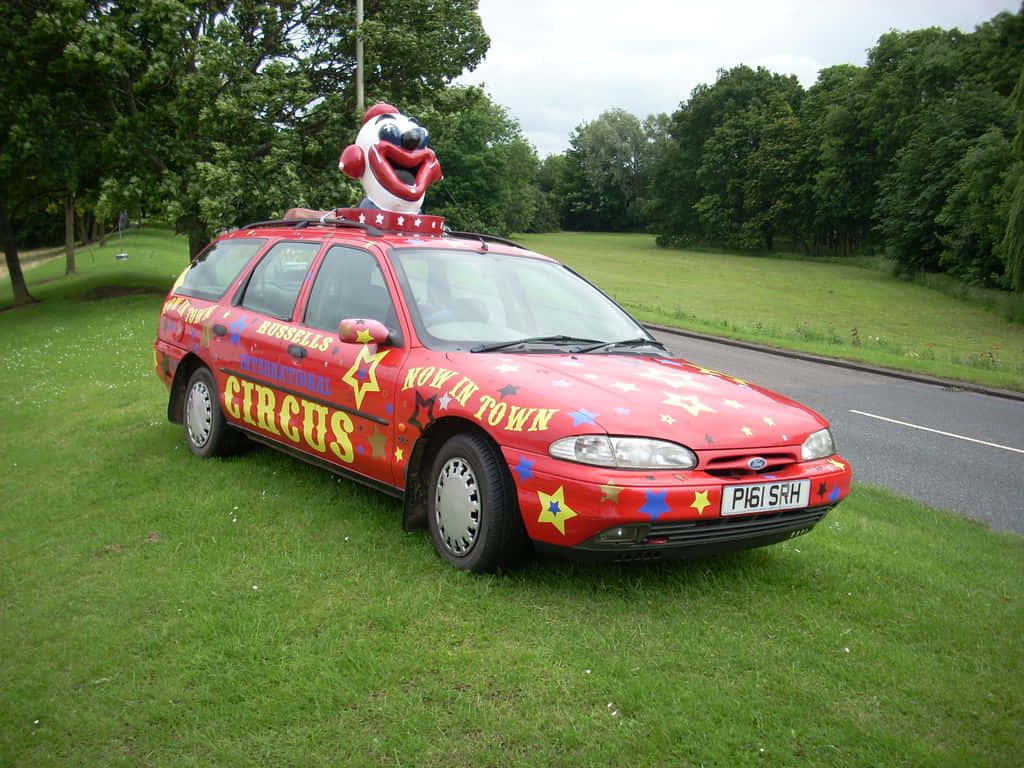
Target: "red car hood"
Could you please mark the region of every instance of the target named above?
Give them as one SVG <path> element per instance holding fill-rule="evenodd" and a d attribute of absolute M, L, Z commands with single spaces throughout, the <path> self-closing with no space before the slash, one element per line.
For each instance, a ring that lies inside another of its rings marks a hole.
<path fill-rule="evenodd" d="M 682 360 L 615 354 L 451 354 L 448 361 L 473 376 L 480 386 L 480 393 L 491 392 L 495 402 L 523 408 L 556 409 L 545 432 L 545 442 L 566 435 L 605 431 L 610 434 L 652 436 L 680 443 L 694 449 L 750 450 L 783 445 L 798 445 L 810 434 L 828 425 L 813 411 L 785 397 L 724 374 Z M 488 399 L 475 418 L 482 420 L 495 412 Z"/>

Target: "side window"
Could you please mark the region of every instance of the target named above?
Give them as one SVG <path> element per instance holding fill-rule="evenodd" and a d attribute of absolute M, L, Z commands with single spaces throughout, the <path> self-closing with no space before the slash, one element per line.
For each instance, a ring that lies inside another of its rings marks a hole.
<path fill-rule="evenodd" d="M 320 243 L 312 242 L 281 242 L 272 247 L 255 268 L 246 288 L 241 304 L 245 308 L 284 320 L 290 320 L 299 293 L 310 266 L 319 251 Z"/>
<path fill-rule="evenodd" d="M 184 295 L 211 300 L 219 300 L 249 261 L 265 245 L 266 239 L 240 238 L 220 241 L 203 252 L 192 262 L 176 292 Z"/>
<path fill-rule="evenodd" d="M 337 332 L 341 320 L 348 318 L 373 319 L 380 321 L 391 330 L 397 330 L 397 317 L 381 270 L 373 255 L 363 250 L 341 246 L 334 246 L 326 253 L 315 280 L 307 305 L 305 321 L 306 325 L 321 330 Z"/>

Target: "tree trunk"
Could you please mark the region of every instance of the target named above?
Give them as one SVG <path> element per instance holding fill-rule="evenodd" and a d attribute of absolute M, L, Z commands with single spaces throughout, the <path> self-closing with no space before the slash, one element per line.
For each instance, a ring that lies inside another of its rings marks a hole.
<path fill-rule="evenodd" d="M 87 213 L 83 212 L 82 215 L 76 215 L 76 220 L 78 231 L 78 243 L 84 247 L 89 243 L 89 217 Z"/>
<path fill-rule="evenodd" d="M 66 275 L 72 274 L 76 274 L 75 263 L 75 221 L 74 198 L 73 194 L 67 194 L 64 201 L 65 213 L 65 229 Z"/>
<path fill-rule="evenodd" d="M 96 227 L 96 231 L 94 237 L 98 242 L 100 246 L 106 245 L 106 236 L 105 222 L 101 217 L 97 217 L 95 225 Z"/>
<path fill-rule="evenodd" d="M 0 241 L 2 245 L 11 282 L 15 307 L 37 302 L 27 290 L 19 259 L 16 242 L 11 224 L 6 199 L 0 199 Z"/>

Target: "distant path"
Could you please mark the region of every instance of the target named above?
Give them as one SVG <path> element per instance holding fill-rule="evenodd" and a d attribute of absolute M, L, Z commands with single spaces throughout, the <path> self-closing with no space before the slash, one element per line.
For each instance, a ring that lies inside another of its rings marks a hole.
<path fill-rule="evenodd" d="M 855 479 L 878 485 L 936 506 L 985 522 L 994 529 L 1024 533 L 1024 402 L 900 379 L 882 374 L 860 371 L 660 332 L 654 333 L 674 354 L 780 392 L 817 410 L 831 422 L 840 453 L 852 464 Z"/>
<path fill-rule="evenodd" d="M 31 269 L 42 264 L 64 256 L 64 250 L 63 245 L 55 248 L 48 248 L 19 251 L 19 258 L 23 271 Z M 5 278 L 9 275 L 5 260 L 0 259 L 0 277 Z M 75 246 L 77 250 L 80 246 Z"/>

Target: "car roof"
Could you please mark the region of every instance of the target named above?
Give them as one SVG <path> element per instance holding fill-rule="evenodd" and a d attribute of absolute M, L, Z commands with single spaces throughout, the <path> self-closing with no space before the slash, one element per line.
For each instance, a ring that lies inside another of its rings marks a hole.
<path fill-rule="evenodd" d="M 386 219 L 384 227 L 356 220 L 353 213 L 359 213 L 362 209 L 338 209 L 335 213 L 343 215 L 314 218 L 292 218 L 255 222 L 221 235 L 217 240 L 247 237 L 267 237 L 275 239 L 333 241 L 340 243 L 365 245 L 375 243 L 392 248 L 429 248 L 449 250 L 492 251 L 535 258 L 554 262 L 556 260 L 528 249 L 511 240 L 486 234 L 449 230 L 441 217 L 426 216 L 420 217 L 438 223 L 433 233 L 412 230 L 410 225 L 400 229 L 394 220 Z"/>

